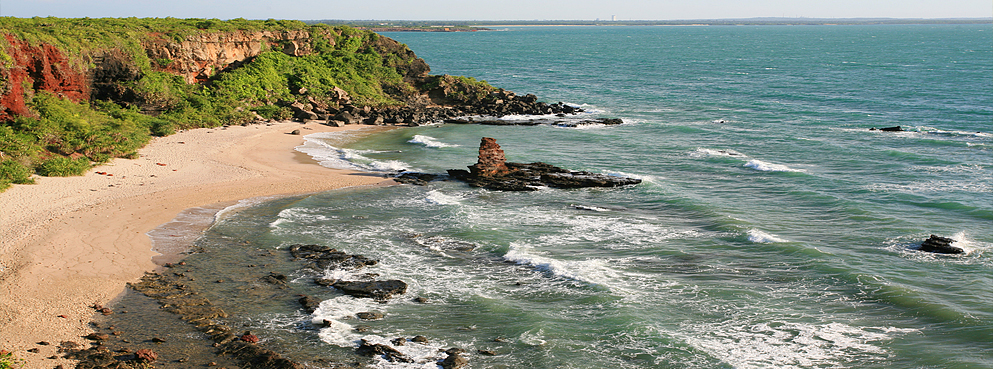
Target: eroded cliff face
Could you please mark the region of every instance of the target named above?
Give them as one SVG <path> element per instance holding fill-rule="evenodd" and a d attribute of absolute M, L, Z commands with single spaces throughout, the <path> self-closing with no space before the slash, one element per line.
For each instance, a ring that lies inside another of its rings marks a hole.
<path fill-rule="evenodd" d="M 48 44 L 30 44 L 9 34 L 3 34 L 8 45 L 7 52 L 13 60 L 6 68 L 0 67 L 0 92 L 0 121 L 9 121 L 18 116 L 32 114 L 27 105 L 34 93 L 46 91 L 80 102 L 91 98 L 139 106 L 143 111 L 153 112 L 163 109 L 167 101 L 146 101 L 147 97 L 135 92 L 132 86 L 144 76 L 142 70 L 126 53 L 116 49 L 90 50 L 70 60 L 61 50 Z M 318 29 L 321 35 L 312 34 L 310 30 L 215 32 L 192 34 L 178 41 L 168 34 L 153 33 L 141 43 L 153 69 L 181 76 L 187 84 L 206 83 L 220 72 L 238 68 L 264 52 L 277 50 L 291 56 L 304 56 L 313 53 L 313 38 L 320 35 L 333 46 L 341 31 L 333 29 Z M 410 85 L 415 85 L 429 74 L 430 68 L 406 46 L 386 37 L 371 38 L 364 46 L 373 47 Z M 400 96 L 398 101 L 416 101 L 416 97 Z M 352 37 L 364 37 L 360 34 Z"/>
<path fill-rule="evenodd" d="M 31 45 L 10 35 L 3 35 L 8 44 L 7 53 L 12 59 L 10 67 L 0 70 L 0 77 L 4 78 L 0 98 L 0 121 L 12 120 L 16 116 L 31 114 L 26 104 L 34 92 L 44 90 L 77 102 L 88 99 L 90 91 L 85 74 L 80 68 L 74 68 L 66 57 L 59 49 L 47 44 Z"/>
<path fill-rule="evenodd" d="M 187 37 L 186 39 L 178 42 L 163 34 L 157 34 L 151 39 L 143 44 L 156 69 L 169 72 L 182 76 L 188 84 L 204 82 L 218 72 L 230 68 L 235 68 L 266 50 L 280 50 L 289 56 L 303 56 L 311 53 L 311 33 L 303 30 L 276 32 L 266 31 L 199 34 Z M 324 35 L 333 43 L 334 38 L 329 34 Z"/>

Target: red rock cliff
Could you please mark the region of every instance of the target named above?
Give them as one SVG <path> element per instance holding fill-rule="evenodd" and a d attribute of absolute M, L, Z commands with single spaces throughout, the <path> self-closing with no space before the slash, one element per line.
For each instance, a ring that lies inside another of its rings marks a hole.
<path fill-rule="evenodd" d="M 89 99 L 89 89 L 85 73 L 79 68 L 73 68 L 64 54 L 59 50 L 51 45 L 43 44 L 36 46 L 30 45 L 10 35 L 3 35 L 10 46 L 7 50 L 7 54 L 12 58 L 12 65 L 4 71 L 2 76 L 7 80 L 6 87 L 0 95 L 0 121 L 12 120 L 15 116 L 31 114 L 25 103 L 36 91 L 45 90 L 77 102 Z"/>

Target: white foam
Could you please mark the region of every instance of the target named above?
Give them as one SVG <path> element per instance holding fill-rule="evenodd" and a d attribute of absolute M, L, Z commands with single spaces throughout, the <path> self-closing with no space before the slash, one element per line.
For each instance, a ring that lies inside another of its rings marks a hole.
<path fill-rule="evenodd" d="M 288 208 L 279 212 L 278 218 L 268 225 L 272 228 L 276 228 L 285 223 L 322 222 L 332 220 L 338 218 L 335 216 L 328 216 L 318 211 L 305 208 Z"/>
<path fill-rule="evenodd" d="M 570 206 L 576 209 L 583 210 L 593 211 L 598 212 L 608 212 L 612 210 L 610 209 L 587 205 L 583 205 L 571 204 Z"/>
<path fill-rule="evenodd" d="M 437 190 L 430 190 L 426 195 L 425 201 L 430 204 L 439 205 L 457 205 L 461 204 L 462 198 L 457 196 L 449 195 L 443 193 Z"/>
<path fill-rule="evenodd" d="M 700 335 L 684 339 L 687 343 L 722 360 L 735 368 L 743 369 L 762 368 L 843 367 L 849 367 L 869 357 L 884 359 L 890 354 L 879 344 L 891 340 L 894 336 L 915 332 L 919 330 L 888 327 L 857 327 L 835 322 L 828 323 L 767 322 L 742 325 L 734 321 L 727 323 L 712 324 L 701 326 L 692 326 L 688 329 Z"/>
<path fill-rule="evenodd" d="M 747 162 L 744 166 L 750 168 L 760 171 L 773 172 L 805 172 L 805 170 L 799 169 L 794 169 L 787 166 L 786 165 L 770 163 L 755 159 L 754 159 Z"/>
<path fill-rule="evenodd" d="M 252 198 L 239 200 L 238 203 L 224 208 L 217 212 L 214 216 L 215 221 L 222 219 L 226 217 L 230 214 L 246 208 L 254 206 L 275 198 L 275 196 L 263 196 Z"/>
<path fill-rule="evenodd" d="M 436 138 L 424 135 L 415 135 L 414 137 L 406 142 L 410 143 L 421 144 L 427 147 L 435 148 L 456 147 L 461 146 L 456 144 L 451 144 L 445 143 L 440 141 Z"/>
<path fill-rule="evenodd" d="M 777 243 L 790 242 L 777 236 L 769 233 L 767 233 L 757 229 L 752 229 L 747 232 L 749 241 L 755 243 Z"/>
<path fill-rule="evenodd" d="M 981 245 L 976 243 L 969 239 L 965 231 L 960 231 L 951 237 L 955 242 L 951 245 L 962 248 L 965 252 L 967 256 L 978 250 L 985 249 Z"/>
<path fill-rule="evenodd" d="M 709 156 L 728 157 L 748 157 L 743 154 L 739 152 L 732 150 L 713 149 L 705 148 L 698 148 L 689 154 L 692 157 L 696 157 L 696 158 Z"/>
<path fill-rule="evenodd" d="M 295 150 L 309 155 L 321 165 L 329 168 L 365 171 L 399 171 L 411 168 L 408 164 L 397 160 L 375 160 L 362 155 L 368 153 L 374 153 L 378 151 L 368 150 L 358 150 L 336 147 L 331 144 L 326 133 L 319 133 L 305 136 L 305 145 L 297 146 Z M 336 139 L 336 136 L 329 136 Z"/>
<path fill-rule="evenodd" d="M 343 347 L 353 347 L 361 337 L 352 326 L 344 321 L 354 321 L 357 313 L 371 311 L 381 311 L 384 306 L 371 299 L 361 299 L 348 296 L 338 296 L 331 299 L 322 301 L 312 315 L 311 321 L 314 326 L 319 327 L 327 325 L 327 327 L 321 328 L 318 335 L 323 342 Z"/>
<path fill-rule="evenodd" d="M 539 270 L 561 277 L 586 283 L 610 288 L 610 285 L 620 277 L 617 272 L 607 264 L 606 260 L 589 258 L 584 260 L 561 260 L 537 254 L 530 246 L 515 242 L 511 242 L 509 251 L 504 256 L 505 260 L 523 265 L 529 265 Z"/>

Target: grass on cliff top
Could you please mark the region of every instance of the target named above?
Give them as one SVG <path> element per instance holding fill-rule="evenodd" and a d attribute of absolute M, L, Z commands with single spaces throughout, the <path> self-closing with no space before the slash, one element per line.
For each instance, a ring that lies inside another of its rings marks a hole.
<path fill-rule="evenodd" d="M 252 20 L 103 18 L 99 19 L 23 18 L 0 17 L 0 32 L 33 46 L 52 45 L 68 57 L 73 68 L 83 73 L 95 67 L 93 56 L 110 51 L 120 54 L 138 75 L 138 79 L 117 81 L 111 91 L 125 91 L 126 99 L 73 103 L 44 91 L 34 91 L 28 83 L 25 98 L 33 114 L 0 124 L 0 191 L 14 183 L 31 183 L 30 174 L 63 176 L 83 174 L 94 163 L 101 163 L 115 157 L 131 157 L 154 136 L 164 136 L 183 129 L 248 123 L 256 118 L 253 111 L 267 118 L 289 119 L 290 110 L 286 107 L 290 102 L 324 98 L 336 87 L 345 90 L 356 105 L 385 106 L 403 104 L 384 91 L 414 91 L 414 87 L 406 83 L 397 68 L 412 63 L 395 54 L 381 55 L 376 48 L 380 35 L 347 27 L 335 27 L 282 20 Z M 145 42 L 166 38 L 176 43 L 200 34 L 264 31 L 275 32 L 301 30 L 310 32 L 312 54 L 296 57 L 281 53 L 279 45 L 263 45 L 263 53 L 236 69 L 217 74 L 206 84 L 186 84 L 184 78 L 164 71 L 171 60 L 150 60 L 145 49 Z M 0 75 L 9 76 L 8 70 L 15 67 L 6 37 L 0 37 Z M 0 91 L 9 91 L 8 77 L 0 81 Z"/>
<path fill-rule="evenodd" d="M 484 82 L 465 77 L 439 76 L 426 86 L 414 86 L 403 78 L 408 73 L 420 73 L 421 63 L 407 47 L 374 33 L 344 26 L 308 25 L 298 21 L 273 20 L 159 19 L 119 18 L 81 19 L 0 17 L 0 77 L 0 92 L 10 91 L 10 69 L 25 67 L 16 65 L 7 36 L 35 47 L 45 44 L 53 46 L 70 60 L 71 67 L 85 74 L 97 67 L 98 55 L 111 55 L 123 61 L 128 77 L 102 82 L 102 87 L 94 87 L 94 95 L 103 98 L 77 104 L 45 91 L 34 90 L 29 80 L 22 81 L 26 91 L 23 97 L 32 113 L 0 124 L 0 192 L 14 183 L 32 183 L 31 175 L 63 176 L 84 174 L 94 163 L 101 163 L 116 157 L 133 157 L 152 137 L 172 134 L 175 130 L 247 123 L 256 119 L 256 114 L 271 119 L 287 119 L 293 114 L 288 105 L 294 102 L 320 101 L 336 108 L 336 87 L 346 91 L 354 105 L 375 107 L 402 106 L 405 96 L 440 88 L 454 102 L 470 102 L 484 97 L 496 89 Z M 280 43 L 263 43 L 261 54 L 232 69 L 215 74 L 207 83 L 187 84 L 183 77 L 165 71 L 174 60 L 151 60 L 145 48 L 152 42 L 193 40 L 194 35 L 260 31 L 276 32 L 299 30 L 309 32 L 311 54 L 293 57 L 283 53 Z"/>

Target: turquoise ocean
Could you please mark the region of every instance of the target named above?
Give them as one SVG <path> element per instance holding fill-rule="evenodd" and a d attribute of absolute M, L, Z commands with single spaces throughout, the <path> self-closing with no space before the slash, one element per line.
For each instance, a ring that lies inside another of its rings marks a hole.
<path fill-rule="evenodd" d="M 431 65 L 433 74 L 467 75 L 520 94 L 533 93 L 546 102 L 566 102 L 587 111 L 565 119 L 622 118 L 620 126 L 496 126 L 441 124 L 362 133 L 362 137 L 312 134 L 300 149 L 328 166 L 380 173 L 402 169 L 439 174 L 475 163 L 480 137 L 494 137 L 512 162 L 542 161 L 565 168 L 641 178 L 643 183 L 623 188 L 502 192 L 473 188 L 458 182 L 347 189 L 283 199 L 248 202 L 222 216 L 197 242 L 208 258 L 189 257 L 204 270 L 259 261 L 261 254 L 297 244 L 319 244 L 380 260 L 379 265 L 356 271 L 311 271 L 294 264 L 283 265 L 293 287 L 325 301 L 312 315 L 293 302 L 221 290 L 247 300 L 229 307 L 235 320 L 290 356 L 338 358 L 350 355 L 361 339 L 387 344 L 395 338 L 423 335 L 430 341 L 396 346 L 416 363 L 370 362 L 381 368 L 435 368 L 442 348 L 463 347 L 472 368 L 993 368 L 993 25 L 607 27 L 511 27 L 472 33 L 385 33 L 408 46 Z M 367 273 L 408 282 L 408 292 L 385 303 L 350 297 L 310 282 L 316 277 L 351 279 Z M 932 234 L 954 238 L 967 254 L 937 255 L 916 250 Z M 367 310 L 385 313 L 385 319 L 361 322 L 354 315 Z M 903 133 L 869 130 L 902 125 Z"/>

